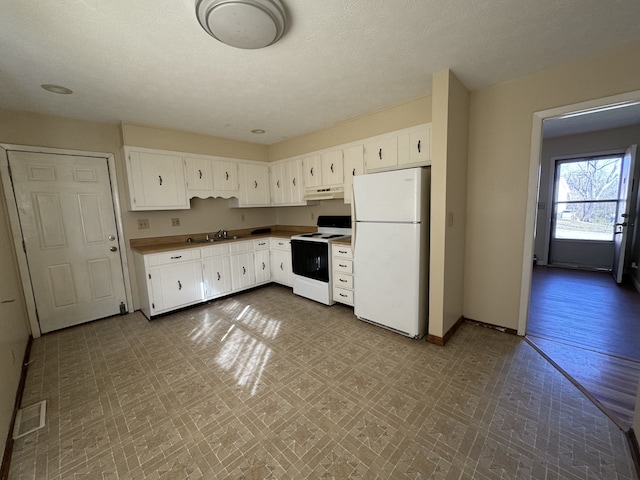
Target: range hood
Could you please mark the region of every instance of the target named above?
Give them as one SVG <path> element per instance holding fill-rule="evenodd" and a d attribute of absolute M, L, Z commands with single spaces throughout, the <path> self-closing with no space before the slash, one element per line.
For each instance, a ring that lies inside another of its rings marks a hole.
<path fill-rule="evenodd" d="M 344 198 L 344 188 L 341 184 L 336 186 L 326 187 L 313 187 L 305 188 L 304 200 L 310 201 L 313 200 L 320 200 L 339 199 Z"/>

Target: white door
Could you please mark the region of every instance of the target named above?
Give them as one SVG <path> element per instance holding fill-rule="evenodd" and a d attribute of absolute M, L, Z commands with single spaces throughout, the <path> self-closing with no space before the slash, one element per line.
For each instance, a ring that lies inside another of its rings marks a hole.
<path fill-rule="evenodd" d="M 107 159 L 26 152 L 9 152 L 9 161 L 27 259 L 41 331 L 44 333 L 120 313 L 120 302 L 126 302 L 122 264 L 118 246 L 116 226 Z"/>
<path fill-rule="evenodd" d="M 622 161 L 621 168 L 619 196 L 617 211 L 617 217 L 615 225 L 614 238 L 614 252 L 613 275 L 617 283 L 621 283 L 624 271 L 626 246 L 628 241 L 628 228 L 630 205 L 629 198 L 631 198 L 633 183 L 630 178 L 634 169 L 637 145 L 633 145 L 626 150 Z"/>

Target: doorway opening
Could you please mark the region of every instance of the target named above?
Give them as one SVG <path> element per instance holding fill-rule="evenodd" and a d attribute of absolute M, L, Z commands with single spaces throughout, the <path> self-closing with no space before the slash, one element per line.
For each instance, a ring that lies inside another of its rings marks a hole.
<path fill-rule="evenodd" d="M 632 175 L 625 174 L 623 165 L 624 147 L 637 142 L 639 126 L 634 136 L 622 143 L 619 135 L 605 132 L 622 126 L 601 127 L 601 131 L 564 129 L 564 133 L 554 138 L 548 135 L 543 121 L 570 117 L 569 112 L 597 110 L 604 105 L 625 102 L 637 104 L 640 92 L 633 93 L 578 105 L 567 106 L 534 114 L 527 221 L 519 330 L 555 365 L 625 431 L 632 425 L 640 367 L 640 354 L 633 340 L 640 335 L 640 295 L 631 283 L 617 285 L 608 272 L 614 270 L 616 261 L 622 259 L 622 270 L 633 273 L 631 264 L 637 251 L 635 216 L 635 202 L 626 202 L 625 189 L 633 184 Z M 631 238 L 627 241 L 633 254 L 616 258 L 614 245 L 624 230 Z M 581 180 L 593 180 L 599 175 L 599 189 L 594 187 L 589 194 L 578 195 Z M 625 209 L 629 206 L 633 208 L 631 216 Z M 598 143 L 597 139 L 605 137 L 606 141 Z M 546 242 L 546 250 L 540 248 Z M 587 154 L 583 151 L 600 152 Z"/>

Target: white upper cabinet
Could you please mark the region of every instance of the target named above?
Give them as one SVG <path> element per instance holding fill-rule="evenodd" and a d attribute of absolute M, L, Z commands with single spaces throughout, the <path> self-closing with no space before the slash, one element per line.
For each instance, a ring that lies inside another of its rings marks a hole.
<path fill-rule="evenodd" d="M 321 153 L 322 173 L 322 186 L 326 186 L 343 185 L 343 153 L 342 149 L 337 149 Z"/>
<path fill-rule="evenodd" d="M 417 127 L 404 132 L 398 135 L 398 165 L 402 167 L 408 167 L 420 165 L 431 165 L 430 149 L 431 139 L 431 124 Z"/>
<path fill-rule="evenodd" d="M 186 191 L 185 168 L 183 157 L 178 155 L 150 150 L 125 147 L 125 155 L 130 197 L 130 210 L 160 210 L 189 209 L 189 204 Z"/>
<path fill-rule="evenodd" d="M 186 175 L 187 188 L 189 197 L 197 196 L 204 198 L 212 196 L 214 185 L 213 170 L 211 158 L 201 157 L 185 157 Z"/>
<path fill-rule="evenodd" d="M 269 167 L 267 164 L 248 163 L 239 163 L 238 168 L 239 184 L 240 186 L 237 206 L 241 207 L 262 206 L 270 206 Z"/>
<path fill-rule="evenodd" d="M 364 166 L 363 145 L 356 145 L 344 148 L 343 152 L 344 174 L 344 203 L 351 203 L 352 199 L 352 189 L 353 179 L 356 175 L 360 175 L 364 174 Z"/>
<path fill-rule="evenodd" d="M 219 196 L 227 197 L 224 192 L 238 192 L 239 188 L 238 173 L 238 162 L 231 160 L 225 160 L 214 158 L 212 162 L 213 166 L 213 176 L 214 190 L 219 193 Z M 233 194 L 228 196 L 234 196 Z"/>
<path fill-rule="evenodd" d="M 320 187 L 323 181 L 322 174 L 322 159 L 320 154 L 313 154 L 303 158 L 303 165 L 304 185 L 306 188 L 315 187 Z"/>
<path fill-rule="evenodd" d="M 398 166 L 398 148 L 397 135 L 393 134 L 388 135 L 383 135 L 367 140 L 364 145 L 364 155 L 366 171 L 369 172 L 387 169 Z"/>
<path fill-rule="evenodd" d="M 281 161 L 271 164 L 270 171 L 270 179 L 272 206 L 285 205 L 289 206 L 294 205 L 307 205 L 303 198 L 304 194 L 302 176 L 303 167 L 301 158 L 291 160 Z"/>

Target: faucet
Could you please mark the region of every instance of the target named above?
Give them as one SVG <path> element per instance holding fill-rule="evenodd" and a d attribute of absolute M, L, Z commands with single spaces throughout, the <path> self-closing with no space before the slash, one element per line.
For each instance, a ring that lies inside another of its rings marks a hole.
<path fill-rule="evenodd" d="M 229 233 L 225 230 L 221 229 L 215 233 L 215 238 L 227 238 L 228 234 Z"/>

